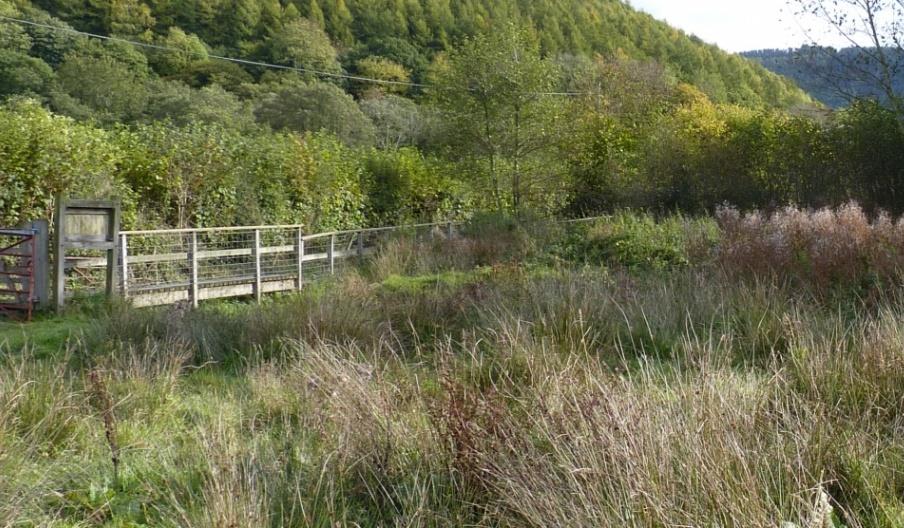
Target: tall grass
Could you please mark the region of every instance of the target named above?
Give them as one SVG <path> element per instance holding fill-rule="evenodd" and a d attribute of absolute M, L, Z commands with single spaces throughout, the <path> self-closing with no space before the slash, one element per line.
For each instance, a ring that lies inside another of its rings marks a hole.
<path fill-rule="evenodd" d="M 257 306 L 212 304 L 198 311 L 121 309 L 109 314 L 71 351 L 53 359 L 13 353 L 0 364 L 0 472 L 13 477 L 0 479 L 0 526 L 639 526 L 723 526 L 890 527 L 904 524 L 904 315 L 895 285 L 866 305 L 858 295 L 827 298 L 818 293 L 821 281 L 783 280 L 777 267 L 736 280 L 745 260 L 733 261 L 721 254 L 745 239 L 725 237 L 721 246 L 709 241 L 700 266 L 692 257 L 655 267 L 620 264 L 618 255 L 562 267 L 544 256 L 550 239 L 518 242 L 487 257 L 487 250 L 426 248 L 397 242 L 372 268 L 350 274 L 332 284 Z M 90 372 L 101 372 L 113 405 L 121 468 L 114 480 L 102 411 L 90 404 Z M 654 230 L 656 223 L 617 232 Z M 613 232 L 591 226 L 604 239 Z"/>

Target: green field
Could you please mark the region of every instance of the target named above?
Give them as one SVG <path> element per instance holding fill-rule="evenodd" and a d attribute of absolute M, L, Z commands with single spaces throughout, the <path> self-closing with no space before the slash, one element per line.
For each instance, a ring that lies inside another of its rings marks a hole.
<path fill-rule="evenodd" d="M 904 328 L 895 225 L 866 224 L 849 209 L 757 220 L 723 211 L 717 221 L 625 215 L 591 225 L 540 229 L 515 224 L 472 226 L 460 240 L 428 247 L 394 242 L 363 267 L 294 295 L 268 298 L 261 306 L 240 302 L 206 304 L 198 310 L 91 307 L 24 325 L 2 323 L 0 335 L 0 526 L 720 526 L 887 527 L 904 525 Z"/>

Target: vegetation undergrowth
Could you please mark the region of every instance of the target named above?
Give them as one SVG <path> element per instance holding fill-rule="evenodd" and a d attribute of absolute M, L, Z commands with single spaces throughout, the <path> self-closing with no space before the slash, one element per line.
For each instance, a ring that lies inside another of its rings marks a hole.
<path fill-rule="evenodd" d="M 734 267 L 723 255 L 736 241 L 713 221 L 673 218 L 658 222 L 637 215 L 550 230 L 494 223 L 479 227 L 491 244 L 464 237 L 444 243 L 391 242 L 373 261 L 332 281 L 255 306 L 238 302 L 210 303 L 198 310 L 117 308 L 98 314 L 88 330 L 48 357 L 26 347 L 0 356 L 0 475 L 0 526 L 707 526 L 894 527 L 904 523 L 904 352 L 902 291 L 889 272 L 884 288 L 866 296 L 858 280 L 827 290 L 798 269 Z M 798 212 L 828 221 L 825 213 Z"/>

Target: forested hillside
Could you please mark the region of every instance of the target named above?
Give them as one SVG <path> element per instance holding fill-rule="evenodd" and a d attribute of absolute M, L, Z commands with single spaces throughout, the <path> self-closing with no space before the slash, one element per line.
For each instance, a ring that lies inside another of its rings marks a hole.
<path fill-rule="evenodd" d="M 675 30 L 617 0 L 0 0 L 0 228 L 54 215 L 59 197 L 119 199 L 123 229 L 145 230 L 121 235 L 104 274 L 102 254 L 66 226 L 71 255 L 54 254 L 57 315 L 37 311 L 29 324 L 4 321 L 18 307 L 29 320 L 40 281 L 39 244 L 7 231 L 0 245 L 0 396 L 0 528 L 514 527 L 661 527 L 904 528 L 904 92 L 828 110 L 783 77 Z M 859 4 L 902 12 L 904 0 L 791 0 L 802 7 Z M 107 277 L 111 300 L 90 294 Z M 424 222 L 420 228 L 356 229 Z"/>
<path fill-rule="evenodd" d="M 568 0 L 559 2 L 467 0 L 305 0 L 294 3 L 259 0 L 134 1 L 0 0 L 0 183 L 0 225 L 51 215 L 56 194 L 121 197 L 126 227 L 197 226 L 300 222 L 317 229 L 469 217 L 481 212 L 556 214 L 590 214 L 626 207 L 702 212 L 728 201 L 744 209 L 794 203 L 824 205 L 857 198 L 867 207 L 904 211 L 904 199 L 893 192 L 904 179 L 904 128 L 901 117 L 877 104 L 863 103 L 818 122 L 806 116 L 814 104 L 793 84 L 746 59 L 717 50 L 615 0 Z"/>
<path fill-rule="evenodd" d="M 862 52 L 853 48 L 840 49 L 812 47 L 788 50 L 768 49 L 746 52 L 742 55 L 761 64 L 771 71 L 795 81 L 802 88 L 819 101 L 832 108 L 838 108 L 848 105 L 853 98 L 876 98 L 881 99 L 885 97 L 872 79 L 880 77 L 880 64 L 864 60 Z M 894 81 L 896 92 L 904 93 L 904 71 L 898 71 Z M 894 50 L 888 49 L 889 54 L 894 54 Z"/>
<path fill-rule="evenodd" d="M 359 61 L 373 55 L 404 66 L 414 80 L 423 80 L 430 63 L 438 53 L 471 36 L 510 23 L 533 26 L 544 55 L 579 54 L 622 54 L 633 59 L 654 60 L 664 65 L 682 81 L 696 85 L 716 101 L 754 105 L 785 106 L 806 101 L 806 96 L 789 82 L 748 61 L 705 44 L 616 0 L 571 0 L 559 1 L 501 0 L 192 0 L 181 2 L 162 0 L 115 0 L 107 2 L 78 0 L 21 0 L 3 10 L 33 20 L 48 21 L 99 34 L 132 37 L 151 43 L 173 45 L 197 54 L 186 64 L 174 64 L 170 61 L 151 61 L 150 69 L 163 76 L 183 76 L 199 84 L 208 84 L 219 75 L 242 76 L 234 67 L 221 73 L 222 66 L 203 60 L 203 50 L 285 65 L 307 66 L 326 71 L 372 72 Z M 43 61 L 32 66 L 36 71 L 46 64 L 56 68 L 62 50 L 56 45 L 57 56 L 41 48 L 27 54 Z M 263 72 L 252 68 L 244 69 L 256 78 Z M 316 32 L 322 28 L 330 38 L 328 43 Z"/>

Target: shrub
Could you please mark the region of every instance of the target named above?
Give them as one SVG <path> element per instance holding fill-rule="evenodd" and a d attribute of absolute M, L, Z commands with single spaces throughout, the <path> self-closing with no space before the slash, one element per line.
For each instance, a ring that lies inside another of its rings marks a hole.
<path fill-rule="evenodd" d="M 431 222 L 458 219 L 470 204 L 463 186 L 448 175 L 439 160 L 426 158 L 415 149 L 404 148 L 384 151 L 372 149 L 367 151 L 364 163 L 366 174 L 364 180 L 369 201 L 368 215 L 372 223 L 379 225 L 397 225 L 409 223 Z"/>
<path fill-rule="evenodd" d="M 631 269 L 661 269 L 688 266 L 692 258 L 703 259 L 716 234 L 709 221 L 689 219 L 681 216 L 671 216 L 658 221 L 653 216 L 633 213 L 621 213 L 612 217 L 586 225 L 578 225 L 568 233 L 565 243 L 556 248 L 556 253 L 564 259 L 584 263 L 597 263 L 625 267 Z"/>
<path fill-rule="evenodd" d="M 0 108 L 0 225 L 8 226 L 39 218 L 52 218 L 56 195 L 64 192 L 70 196 L 97 197 L 119 196 L 123 201 L 124 220 L 128 222 L 134 215 L 135 206 L 134 197 L 116 174 L 116 166 L 122 156 L 122 151 L 112 143 L 109 133 L 85 124 L 78 123 L 69 118 L 54 115 L 32 100 L 23 99 L 10 102 Z"/>
<path fill-rule="evenodd" d="M 799 282 L 814 285 L 821 291 L 831 287 L 864 287 L 875 281 L 888 282 L 898 278 L 904 264 L 904 219 L 895 221 L 882 212 L 872 222 L 855 202 L 835 209 L 826 208 L 815 210 L 787 207 L 768 215 L 757 211 L 744 214 L 731 207 L 721 207 L 716 216 L 722 233 L 716 258 L 724 269 L 735 276 L 773 277 L 789 277 Z"/>

